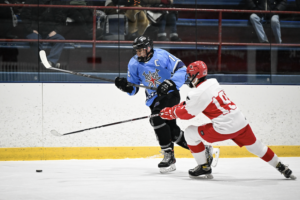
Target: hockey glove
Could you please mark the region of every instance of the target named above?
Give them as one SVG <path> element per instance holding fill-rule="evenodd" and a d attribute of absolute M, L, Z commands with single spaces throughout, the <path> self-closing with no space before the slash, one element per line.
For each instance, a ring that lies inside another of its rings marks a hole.
<path fill-rule="evenodd" d="M 158 86 L 157 91 L 158 96 L 160 96 L 168 94 L 169 91 L 172 90 L 177 90 L 176 85 L 172 80 L 169 80 L 167 79 L 165 80 Z"/>
<path fill-rule="evenodd" d="M 167 107 L 161 110 L 160 112 L 160 116 L 162 119 L 169 120 L 173 120 L 177 118 L 176 113 L 175 115 L 175 111 L 177 107 L 177 105 L 172 107 Z"/>
<path fill-rule="evenodd" d="M 131 93 L 133 90 L 134 89 L 133 86 L 129 86 L 128 83 L 127 79 L 126 78 L 116 77 L 115 82 L 116 87 L 120 89 L 120 90 L 124 92 Z"/>

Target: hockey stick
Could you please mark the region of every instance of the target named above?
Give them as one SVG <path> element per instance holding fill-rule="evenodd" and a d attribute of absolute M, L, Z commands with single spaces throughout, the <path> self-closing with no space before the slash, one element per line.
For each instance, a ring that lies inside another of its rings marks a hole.
<path fill-rule="evenodd" d="M 73 134 L 89 130 L 96 129 L 109 126 L 114 125 L 115 125 L 128 122 L 134 121 L 147 118 L 151 118 L 159 116 L 159 114 L 155 114 L 153 115 L 147 116 L 131 119 L 123 121 L 121 121 L 113 123 L 103 125 L 90 128 L 80 130 L 76 131 L 63 134 L 59 133 L 55 130 L 51 130 L 51 133 L 56 136 L 62 136 L 66 135 Z"/>
<path fill-rule="evenodd" d="M 49 63 L 47 59 L 46 54 L 44 50 L 41 50 L 39 53 L 40 57 L 42 62 L 45 67 L 45 68 L 54 70 L 69 73 L 75 75 L 81 76 L 85 77 L 90 78 L 112 82 L 114 83 L 116 81 L 109 79 L 103 78 L 91 75 L 84 74 L 72 71 L 60 69 L 58 68 L 52 67 Z M 151 87 L 135 84 L 128 82 L 128 85 L 131 86 L 139 87 L 153 90 L 157 90 L 157 88 L 153 87 Z"/>

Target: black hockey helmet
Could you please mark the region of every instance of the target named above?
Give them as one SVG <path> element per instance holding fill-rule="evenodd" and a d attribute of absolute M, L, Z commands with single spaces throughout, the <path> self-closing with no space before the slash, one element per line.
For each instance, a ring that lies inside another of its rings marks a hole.
<path fill-rule="evenodd" d="M 153 49 L 153 41 L 149 38 L 151 37 L 142 36 L 138 36 L 133 42 L 133 51 L 136 59 L 140 62 L 145 62 L 149 61 L 152 57 L 154 52 Z M 136 52 L 137 49 L 145 49 L 146 51 L 146 57 L 137 57 Z M 150 47 L 150 52 L 147 51 L 148 47 Z"/>

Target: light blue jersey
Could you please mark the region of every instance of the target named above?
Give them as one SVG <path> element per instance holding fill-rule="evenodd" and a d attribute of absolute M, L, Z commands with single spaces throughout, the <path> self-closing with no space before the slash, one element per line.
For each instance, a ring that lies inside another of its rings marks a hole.
<path fill-rule="evenodd" d="M 185 82 L 186 80 L 186 67 L 181 60 L 176 57 L 168 52 L 164 50 L 160 49 L 154 49 L 154 54 L 152 58 L 147 62 L 143 63 L 137 61 L 136 56 L 132 57 L 128 65 L 128 74 L 127 81 L 136 84 L 142 84 L 146 86 L 153 87 L 158 87 L 165 79 L 170 79 L 176 84 L 178 91 Z M 157 96 L 156 90 L 146 89 L 146 105 L 149 107 Z M 134 87 L 134 90 L 128 95 L 134 95 L 138 92 L 138 88 Z"/>

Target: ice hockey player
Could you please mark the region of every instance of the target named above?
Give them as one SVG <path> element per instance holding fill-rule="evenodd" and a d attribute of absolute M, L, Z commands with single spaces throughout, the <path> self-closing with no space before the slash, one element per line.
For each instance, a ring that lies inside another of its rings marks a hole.
<path fill-rule="evenodd" d="M 140 89 L 137 87 L 129 86 L 128 82 L 136 84 L 141 84 L 151 87 L 157 87 L 157 91 L 149 89 L 146 90 L 146 104 L 151 110 L 151 114 L 158 114 L 162 108 L 174 106 L 180 102 L 180 95 L 179 90 L 186 80 L 186 65 L 179 59 L 165 50 L 159 49 L 154 49 L 152 40 L 148 37 L 140 36 L 133 41 L 133 52 L 134 56 L 129 60 L 127 78 L 116 77 L 115 81 L 115 85 L 122 91 L 127 93 L 132 96 L 136 94 Z M 161 173 L 164 173 L 176 170 L 175 164 L 176 160 L 174 156 L 174 142 L 185 149 L 189 149 L 183 135 L 183 131 L 180 129 L 175 120 L 164 120 L 159 117 L 150 118 L 150 121 L 160 145 L 164 158 L 158 165 Z"/>
<path fill-rule="evenodd" d="M 229 139 L 233 140 L 240 147 L 245 146 L 248 151 L 256 155 L 268 163 L 279 171 L 287 178 L 296 179 L 291 170 L 281 162 L 276 154 L 259 140 L 255 136 L 250 126 L 245 117 L 239 109 L 227 96 L 224 91 L 220 86 L 217 80 L 212 78 L 206 80 L 207 72 L 207 65 L 202 61 L 197 61 L 190 64 L 187 68 L 187 72 L 190 81 L 189 85 L 192 89 L 188 94 L 187 99 L 176 106 L 164 108 L 160 113 L 161 118 L 168 120 L 180 119 L 187 120 L 191 119 L 200 113 L 202 113 L 210 119 L 212 122 L 201 126 L 188 126 L 185 131 L 184 135 L 191 152 L 195 159 L 198 165 L 193 169 L 189 170 L 189 176 L 192 178 L 213 178 L 211 168 L 208 164 L 205 155 L 205 148 L 202 141 L 206 141 L 210 143 L 222 141 Z"/>

